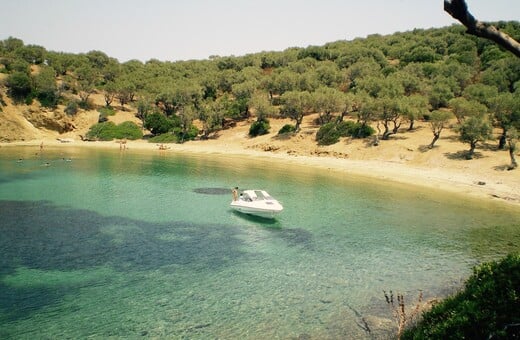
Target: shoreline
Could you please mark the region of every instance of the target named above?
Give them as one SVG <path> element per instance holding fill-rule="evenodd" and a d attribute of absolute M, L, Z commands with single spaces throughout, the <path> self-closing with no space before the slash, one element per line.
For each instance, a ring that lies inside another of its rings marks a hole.
<path fill-rule="evenodd" d="M 427 189 L 462 195 L 466 197 L 500 203 L 513 207 L 520 207 L 520 185 L 517 176 L 503 176 L 503 171 L 492 176 L 488 173 L 470 173 L 467 168 L 428 167 L 415 164 L 408 164 L 394 160 L 374 159 L 352 159 L 335 156 L 307 155 L 295 153 L 284 153 L 273 151 L 264 151 L 234 143 L 226 143 L 207 141 L 193 141 L 182 144 L 167 144 L 167 149 L 160 149 L 159 144 L 151 143 L 144 140 L 128 141 L 122 145 L 116 141 L 99 142 L 71 141 L 64 142 L 58 140 L 45 139 L 39 140 L 16 142 L 0 142 L 0 149 L 12 147 L 34 147 L 38 152 L 42 141 L 44 147 L 61 148 L 77 147 L 82 148 L 99 148 L 126 151 L 141 151 L 162 153 L 204 155 L 225 155 L 231 157 L 239 157 L 276 162 L 319 169 L 342 174 L 346 174 L 398 184 L 410 185 Z"/>

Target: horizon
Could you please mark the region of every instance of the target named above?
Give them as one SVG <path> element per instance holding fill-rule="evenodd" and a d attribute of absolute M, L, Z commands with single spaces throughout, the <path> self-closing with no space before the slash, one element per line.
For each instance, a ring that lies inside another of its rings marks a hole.
<path fill-rule="evenodd" d="M 460 23 L 443 10 L 441 2 L 402 0 L 390 7 L 382 0 L 365 1 L 361 4 L 330 0 L 319 4 L 309 1 L 283 0 L 267 0 L 261 3 L 231 0 L 215 3 L 205 0 L 198 0 L 187 3 L 176 1 L 156 0 L 147 5 L 141 0 L 115 0 L 108 3 L 97 0 L 86 3 L 77 1 L 57 0 L 47 4 L 32 0 L 3 3 L 4 13 L 10 13 L 0 24 L 0 41 L 12 37 L 23 40 L 25 45 L 39 45 L 50 51 L 80 54 L 94 50 L 101 51 L 121 62 L 136 60 L 143 62 L 153 59 L 166 61 L 206 60 L 213 56 L 240 56 L 268 51 L 280 52 L 292 47 L 320 46 L 339 40 L 349 41 L 375 34 L 386 35 L 418 29 L 440 28 Z M 519 21 L 520 3 L 512 0 L 498 0 L 491 3 L 483 0 L 467 0 L 469 9 L 479 21 Z"/>

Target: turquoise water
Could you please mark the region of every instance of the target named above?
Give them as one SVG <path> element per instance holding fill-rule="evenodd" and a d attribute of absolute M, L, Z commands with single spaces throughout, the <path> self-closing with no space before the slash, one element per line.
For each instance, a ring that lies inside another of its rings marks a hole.
<path fill-rule="evenodd" d="M 192 156 L 153 152 L 93 150 L 77 148 L 49 149 L 37 156 L 33 147 L 3 147 L 0 153 L 0 338 L 133 338 L 140 337 L 185 339 L 366 338 L 391 335 L 392 317 L 384 299 L 383 290 L 404 293 L 407 301 L 413 301 L 421 289 L 426 297 L 442 296 L 459 287 L 474 265 L 520 249 L 520 213 L 518 209 L 400 185 L 392 185 L 316 169 L 305 169 L 257 160 L 232 158 L 222 155 Z M 281 201 L 286 209 L 275 221 L 252 218 L 230 211 L 231 188 L 237 185 L 242 188 L 263 188 Z M 362 328 L 364 320 L 369 323 L 371 335 Z"/>

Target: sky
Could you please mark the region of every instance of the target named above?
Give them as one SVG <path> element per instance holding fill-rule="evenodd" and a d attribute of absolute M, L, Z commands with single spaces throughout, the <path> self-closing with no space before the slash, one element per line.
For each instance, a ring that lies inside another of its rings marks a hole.
<path fill-rule="evenodd" d="M 388 34 L 420 28 L 444 27 L 458 22 L 443 11 L 443 0 L 313 0 L 264 0 L 260 1 L 240 0 L 70 0 L 0 0 L 1 17 L 0 22 L 0 41 L 12 36 L 21 39 L 26 43 L 43 46 L 48 50 L 75 53 L 84 53 L 94 50 L 101 51 L 123 62 L 133 59 L 144 61 L 152 59 L 167 61 L 206 59 L 212 56 L 237 56 L 264 51 L 282 51 L 290 47 L 306 47 L 312 45 L 320 45 L 339 40 L 350 40 L 372 34 Z M 467 0 L 469 8 L 474 16 L 481 21 L 520 20 L 520 0 Z"/>

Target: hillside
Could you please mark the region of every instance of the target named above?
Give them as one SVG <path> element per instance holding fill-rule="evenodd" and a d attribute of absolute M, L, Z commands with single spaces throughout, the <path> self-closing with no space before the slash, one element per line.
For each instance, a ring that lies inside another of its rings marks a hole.
<path fill-rule="evenodd" d="M 99 145 L 80 141 L 100 118 L 99 110 L 110 104 L 116 114 L 106 117 L 114 123 L 133 121 L 155 139 L 151 144 L 144 140 L 127 143 L 133 147 L 152 149 L 159 143 L 187 141 L 182 144 L 171 144 L 170 150 L 266 156 L 315 165 L 324 168 L 347 170 L 403 182 L 419 182 L 431 186 L 452 186 L 510 201 L 520 201 L 520 170 L 505 171 L 511 161 L 508 151 L 498 149 L 498 139 L 502 135 L 504 144 L 515 145 L 520 127 L 520 60 L 491 42 L 466 35 L 464 27 L 455 25 L 444 28 L 397 33 L 387 36 L 375 35 L 351 41 L 338 41 L 319 46 L 292 48 L 279 52 L 263 52 L 237 57 L 216 57 L 209 60 L 169 62 L 151 60 L 145 63 L 134 60 L 121 63 L 100 51 L 77 54 L 47 51 L 44 47 L 24 44 L 20 39 L 10 38 L 0 42 L 0 143 L 50 144 L 65 139 L 83 145 Z M 366 138 L 343 137 L 334 145 L 318 146 L 315 134 L 328 122 L 338 129 L 340 116 L 363 127 L 370 126 L 377 132 Z M 441 123 L 446 126 L 434 149 L 427 148 L 433 137 L 429 123 L 446 113 Z M 271 129 L 268 134 L 252 138 L 248 134 L 251 123 L 270 120 Z M 520 37 L 520 22 L 500 22 L 497 26 L 514 37 Z M 278 136 L 279 129 L 286 124 L 302 128 L 298 133 Z M 465 160 L 471 142 L 476 146 L 474 160 Z M 373 146 L 376 133 L 380 141 L 378 146 Z M 410 132 L 407 128 L 412 121 L 416 125 Z M 107 142 L 105 146 L 114 146 L 114 142 Z"/>
<path fill-rule="evenodd" d="M 240 122 L 232 128 L 219 131 L 216 137 L 208 140 L 189 141 L 183 144 L 172 144 L 166 152 L 180 152 L 237 155 L 269 158 L 295 164 L 299 164 L 383 179 L 398 183 L 407 183 L 460 193 L 464 193 L 477 197 L 488 197 L 520 206 L 520 171 L 507 171 L 509 156 L 507 151 L 497 151 L 496 142 L 485 143 L 477 149 L 476 157 L 472 160 L 465 160 L 463 156 L 469 145 L 460 142 L 456 133 L 451 128 L 444 131 L 435 148 L 430 150 L 426 148 L 433 136 L 428 123 L 419 121 L 413 131 L 402 130 L 399 134 L 387 141 L 381 141 L 378 146 L 372 146 L 371 138 L 363 140 L 344 138 L 338 143 L 330 146 L 318 146 L 315 140 L 316 133 L 319 127 L 315 124 L 316 114 L 304 117 L 301 133 L 289 138 L 280 138 L 276 133 L 283 125 L 290 123 L 290 119 L 270 119 L 271 130 L 269 134 L 253 138 L 248 137 L 249 128 L 253 119 Z M 4 109 L 0 123 L 0 134 L 5 142 L 10 138 L 9 143 L 0 143 L 0 147 L 12 145 L 33 145 L 37 148 L 40 143 L 62 147 L 74 146 L 120 148 L 116 142 L 82 142 L 81 138 L 92 124 L 96 123 L 100 114 L 96 111 L 82 111 L 72 119 L 66 118 L 60 121 L 72 122 L 75 128 L 69 132 L 61 133 L 44 126 L 45 117 L 60 115 L 61 108 L 55 112 L 39 109 L 38 104 L 13 106 L 8 104 Z M 128 148 L 148 150 L 159 153 L 157 144 L 144 141 L 128 141 Z M 108 118 L 117 124 L 127 120 L 136 121 L 135 111 L 120 111 Z M 57 140 L 67 138 L 75 142 L 62 144 Z M 101 96 L 94 96 L 94 100 L 102 100 Z M 32 122 L 42 122 L 37 128 Z M 25 119 L 26 114 L 31 120 Z"/>

